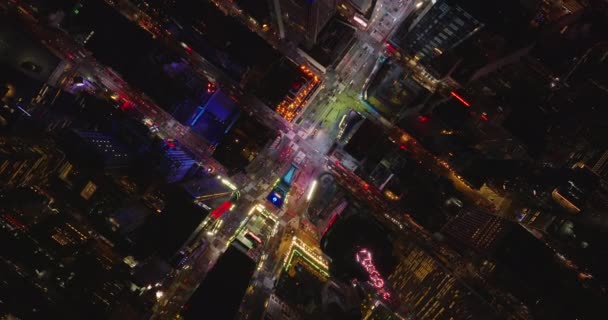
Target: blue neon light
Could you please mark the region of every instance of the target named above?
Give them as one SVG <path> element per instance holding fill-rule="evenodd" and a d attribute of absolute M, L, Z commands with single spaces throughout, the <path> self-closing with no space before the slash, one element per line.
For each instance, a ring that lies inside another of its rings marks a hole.
<path fill-rule="evenodd" d="M 269 194 L 266 199 L 274 206 L 280 209 L 281 208 L 283 207 L 284 201 L 284 196 L 279 193 L 282 191 L 276 190 L 276 189 L 269 193 Z"/>
<path fill-rule="evenodd" d="M 380 113 L 370 104 L 365 100 L 361 99 L 359 100 L 372 112 L 377 115 L 380 115 Z"/>
<path fill-rule="evenodd" d="M 291 186 L 292 183 L 295 176 L 295 173 L 298 168 L 294 165 L 292 164 L 286 173 L 283 175 L 282 180 L 287 186 Z"/>
<path fill-rule="evenodd" d="M 190 124 L 190 126 L 194 126 L 198 121 L 200 118 L 204 113 L 206 109 L 206 106 L 204 107 L 199 106 L 197 109 L 197 113 L 195 117 L 193 119 Z"/>

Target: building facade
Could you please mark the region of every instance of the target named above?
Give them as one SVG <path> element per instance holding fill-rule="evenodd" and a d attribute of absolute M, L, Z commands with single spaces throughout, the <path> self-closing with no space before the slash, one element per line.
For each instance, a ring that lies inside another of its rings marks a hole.
<path fill-rule="evenodd" d="M 393 291 L 393 303 L 399 306 L 399 313 L 419 319 L 496 319 L 497 315 L 489 303 L 469 287 L 428 252 L 421 248 L 413 242 L 401 243 L 403 255 L 397 266 L 387 280 Z"/>
<path fill-rule="evenodd" d="M 323 28 L 329 21 L 333 15 L 336 9 L 336 5 L 335 0 L 318 0 L 314 1 L 306 0 L 273 0 L 276 22 L 279 32 L 281 38 L 286 38 L 297 43 L 303 43 L 307 45 L 312 45 L 317 41 L 317 37 Z"/>
<path fill-rule="evenodd" d="M 508 227 L 510 222 L 500 217 L 495 216 L 477 209 L 463 209 L 460 213 L 451 220 L 442 228 L 441 232 L 461 245 L 478 252 L 483 252 L 492 248 L 496 242 Z"/>
<path fill-rule="evenodd" d="M 39 183 L 45 181 L 48 176 L 57 169 L 64 157 L 58 150 L 54 150 L 41 145 L 30 145 L 16 139 L 10 139 L 2 138 L 0 142 L 0 189 L 4 188 L 17 187 Z"/>
<path fill-rule="evenodd" d="M 451 1 L 441 0 L 426 8 L 424 12 L 420 16 L 411 26 L 404 24 L 399 28 L 391 40 L 392 44 L 400 48 L 407 56 L 424 65 L 466 39 L 483 27 L 483 23 L 459 6 L 451 3 Z"/>

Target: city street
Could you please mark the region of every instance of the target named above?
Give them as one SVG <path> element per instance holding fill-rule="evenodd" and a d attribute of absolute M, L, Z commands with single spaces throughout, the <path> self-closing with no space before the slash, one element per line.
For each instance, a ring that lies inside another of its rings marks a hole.
<path fill-rule="evenodd" d="M 447 177 L 459 190 L 480 204 L 491 206 L 484 197 L 461 180 L 447 164 L 427 151 L 411 136 L 370 111 L 360 101 L 358 96 L 385 49 L 384 40 L 391 34 L 394 21 L 402 19 L 412 6 L 383 0 L 366 31 L 357 32 L 358 43 L 352 47 L 335 70 L 327 74 L 321 90 L 301 116 L 296 125 L 290 124 L 250 94 L 238 95 L 236 83 L 195 52 L 185 49 L 183 45 L 166 35 L 157 34 L 157 38 L 167 47 L 184 58 L 197 73 L 213 78 L 221 88 L 236 95 L 243 108 L 265 124 L 281 133 L 283 137 L 276 150 L 265 150 L 251 166 L 246 175 L 249 181 L 246 185 L 240 186 L 241 196 L 236 208 L 223 216 L 221 227 L 214 229 L 214 224 L 207 224 L 194 239 L 195 248 L 191 251 L 187 262 L 162 285 L 163 293 L 154 308 L 155 319 L 171 319 L 178 313 L 202 280 L 228 246 L 231 239 L 250 208 L 258 203 L 269 207 L 264 198 L 299 152 L 305 155 L 285 208 L 274 212 L 280 219 L 279 232 L 268 241 L 263 253 L 267 260 L 254 276 L 243 306 L 248 310 L 258 310 L 243 315 L 244 318 L 260 313 L 271 290 L 268 285 L 284 257 L 284 240 L 290 238 L 289 230 L 297 230 L 305 219 L 307 201 L 302 197 L 319 174 L 328 171 L 355 196 L 368 203 L 379 212 L 388 212 L 384 198 L 377 190 L 340 164 L 339 159 L 328 159 L 325 154 L 336 138 L 338 122 L 351 108 L 382 124 L 395 143 L 404 144 L 411 152 L 415 160 L 435 173 Z M 74 57 L 74 53 L 82 48 L 63 33 L 41 28 L 26 15 L 24 20 L 29 22 L 34 33 L 52 50 L 73 64 L 61 81 L 76 74 L 99 81 L 107 91 L 101 90 L 98 94 L 107 96 L 109 91 L 127 109 L 137 114 L 140 119 L 149 119 L 158 126 L 162 135 L 175 139 L 209 165 L 214 166 L 219 175 L 224 173 L 221 165 L 211 158 L 212 148 L 205 140 L 180 123 L 140 92 L 130 87 L 118 74 L 101 65 L 90 56 Z M 136 16 L 130 7 L 116 5 L 128 17 Z M 301 64 L 306 59 L 291 58 Z"/>
<path fill-rule="evenodd" d="M 608 100 L 608 0 L 531 1 L 399 0 L 9 0 L 0 2 L 0 234 L 5 248 L 0 254 L 0 319 L 311 320 L 595 319 L 602 314 L 608 281 L 608 145 L 608 110 L 595 103 Z"/>
<path fill-rule="evenodd" d="M 275 150 L 266 150 L 250 168 L 248 175 L 252 183 L 243 194 L 243 199 L 253 199 L 264 203 L 273 182 L 289 164 L 298 152 L 304 152 L 307 156 L 305 162 L 310 168 L 306 174 L 294 183 L 293 190 L 305 190 L 320 173 L 327 170 L 333 174 L 341 184 L 349 189 L 353 195 L 370 204 L 380 212 L 388 212 L 382 195 L 367 183 L 335 161 L 328 161 L 324 154 L 334 140 L 337 134 L 337 124 L 342 116 L 352 108 L 370 117 L 376 116 L 359 101 L 358 92 L 368 79 L 384 49 L 384 44 L 376 40 L 367 33 L 358 32 L 359 41 L 365 42 L 353 46 L 335 72 L 327 75 L 322 89 L 304 112 L 299 122 L 302 126 L 296 126 L 291 130 L 283 130 L 283 137 Z M 241 319 L 259 319 L 264 309 L 264 303 L 272 292 L 272 284 L 286 252 L 285 248 L 291 233 L 285 230 L 297 230 L 305 218 L 304 214 L 307 203 L 304 199 L 296 197 L 303 192 L 292 192 L 286 209 L 278 214 L 281 218 L 280 230 L 275 237 L 268 242 L 263 255 L 265 259 L 254 275 L 240 309 L 249 311 L 240 313 Z M 465 183 L 450 169 L 446 163 L 432 155 L 418 144 L 413 138 L 400 129 L 387 124 L 383 119 L 373 119 L 383 125 L 395 141 L 406 144 L 410 149 L 416 160 L 437 174 L 445 176 L 453 182 L 457 189 L 480 203 L 486 204 L 485 198 Z M 186 299 L 196 288 L 189 285 L 183 293 L 175 294 L 176 300 Z M 237 225 L 240 218 L 236 213 L 227 217 L 226 225 Z M 401 216 L 402 222 L 422 231 L 414 221 Z M 238 204 L 239 211 L 247 210 L 252 203 Z M 389 215 L 379 215 L 379 219 L 395 222 Z M 287 212 L 291 212 L 300 219 L 293 219 Z M 203 260 L 216 258 L 218 256 L 206 256 Z M 201 279 L 205 273 L 199 273 L 196 278 Z M 168 315 L 174 312 L 161 308 Z M 420 237 L 430 238 L 421 231 Z M 294 144 L 298 147 L 293 151 Z M 274 151 L 275 157 L 270 157 Z"/>

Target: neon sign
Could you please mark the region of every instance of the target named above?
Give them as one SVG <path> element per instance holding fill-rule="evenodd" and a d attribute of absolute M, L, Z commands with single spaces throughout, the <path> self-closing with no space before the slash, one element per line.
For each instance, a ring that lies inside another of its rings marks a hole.
<path fill-rule="evenodd" d="M 381 275 L 377 270 L 373 262 L 372 256 L 370 252 L 366 249 L 362 249 L 356 253 L 356 258 L 357 262 L 361 264 L 369 276 L 369 282 L 376 290 L 379 295 L 385 300 L 389 300 L 391 296 L 385 287 L 385 282 Z"/>
<path fill-rule="evenodd" d="M 469 107 L 471 106 L 470 103 L 463 98 L 455 92 L 453 91 L 451 91 L 450 94 L 464 105 L 464 106 Z"/>

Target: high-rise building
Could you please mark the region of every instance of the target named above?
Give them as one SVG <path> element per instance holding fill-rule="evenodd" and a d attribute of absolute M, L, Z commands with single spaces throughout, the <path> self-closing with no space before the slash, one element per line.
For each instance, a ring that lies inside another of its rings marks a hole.
<path fill-rule="evenodd" d="M 448 76 L 457 83 L 462 83 L 467 81 L 469 77 L 488 64 L 514 54 L 522 55 L 522 49 L 529 49 L 534 42 L 539 31 L 531 26 L 530 22 L 534 16 L 535 6 L 527 1 L 509 1 L 494 3 L 478 0 L 444 0 L 428 6 L 421 12 L 419 16 L 412 24 L 403 23 L 392 41 L 417 62 L 418 60 L 434 78 L 444 78 Z"/>
<path fill-rule="evenodd" d="M 373 7 L 375 3 L 373 1 L 369 0 L 351 0 L 347 1 L 359 12 L 362 13 L 366 13 Z"/>
<path fill-rule="evenodd" d="M 605 147 L 604 139 L 600 138 L 608 134 L 604 121 L 608 113 L 602 108 L 598 108 L 598 103 L 608 100 L 608 77 L 605 73 L 608 69 L 608 52 L 607 37 L 598 33 L 592 42 L 585 37 L 570 42 L 560 38 L 568 44 L 568 55 L 553 56 L 546 50 L 542 62 L 546 61 L 556 76 L 551 82 L 552 91 L 541 109 L 544 117 L 551 120 L 546 123 L 544 129 L 547 133 L 548 149 L 554 154 L 552 161 L 561 164 L 571 164 L 578 161 L 587 162 L 586 156 L 604 151 Z M 572 25 L 568 28 L 580 28 L 589 25 L 591 30 L 599 31 L 608 28 L 607 18 L 600 22 L 592 19 L 588 21 L 583 20 L 577 25 Z M 601 164 L 595 168 L 600 170 Z"/>
<path fill-rule="evenodd" d="M 401 320 L 405 319 L 405 318 L 396 313 L 390 308 L 386 304 L 379 300 L 375 300 L 371 302 L 370 300 L 371 304 L 369 308 L 363 315 L 362 320 Z"/>
<path fill-rule="evenodd" d="M 181 314 L 184 319 L 199 319 L 203 318 L 218 319 L 233 319 L 237 313 L 239 307 L 256 267 L 256 262 L 249 257 L 235 246 L 230 246 L 209 272 L 203 281 L 182 310 Z"/>
<path fill-rule="evenodd" d="M 562 1 L 539 1 L 539 5 L 535 8 L 536 10 L 535 15 L 530 24 L 536 27 L 541 27 L 550 23 L 568 14 L 573 14 L 579 12 L 589 5 L 588 0 L 566 0 Z"/>
<path fill-rule="evenodd" d="M 335 15 L 330 20 L 318 35 L 315 45 L 306 49 L 305 52 L 319 64 L 313 64 L 317 67 L 323 67 L 319 70 L 327 70 L 328 67 L 336 67 L 343 59 L 349 50 L 355 43 L 356 37 L 355 38 L 356 27 L 344 22 L 339 16 Z M 311 59 L 308 60 L 312 63 Z"/>
<path fill-rule="evenodd" d="M 78 130 L 73 130 L 65 135 L 62 143 L 67 155 L 70 160 L 82 165 L 86 168 L 99 168 L 107 170 L 115 170 L 127 168 L 130 163 L 131 158 L 130 153 L 123 145 L 114 138 L 101 132 Z"/>
<path fill-rule="evenodd" d="M 608 177 L 608 150 L 602 150 L 598 155 L 591 163 L 591 170 L 597 174 L 599 176 L 604 178 Z"/>
<path fill-rule="evenodd" d="M 336 0 L 336 4 L 337 12 L 342 18 L 361 28 L 367 28 L 372 17 L 376 6 L 378 4 L 377 1 L 367 0 Z M 391 12 L 385 10 L 385 13 L 393 15 L 392 9 Z"/>
<path fill-rule="evenodd" d="M 167 183 L 172 183 L 181 181 L 197 162 L 194 160 L 192 155 L 185 151 L 177 147 L 169 147 L 162 152 L 158 165 L 159 172 Z"/>
<path fill-rule="evenodd" d="M 191 115 L 188 125 L 192 128 L 193 131 L 200 135 L 213 144 L 217 144 L 225 134 L 229 132 L 238 119 L 240 113 L 238 104 L 226 93 L 221 90 L 216 90 L 205 104 L 197 107 Z"/>
<path fill-rule="evenodd" d="M 0 37 L 2 44 L 0 48 L 0 63 L 21 72 L 31 78 L 41 81 L 47 81 L 59 64 L 61 60 L 41 44 L 37 42 L 34 36 L 28 32 L 24 32 L 25 26 L 21 24 L 18 20 L 8 15 L 4 15 L 2 23 L 0 23 Z"/>
<path fill-rule="evenodd" d="M 242 170 L 254 160 L 262 150 L 275 135 L 273 131 L 255 119 L 244 113 L 241 113 L 237 121 L 227 134 L 223 136 L 217 148 L 214 150 L 213 157 L 221 163 L 224 167 L 234 170 Z"/>
<path fill-rule="evenodd" d="M 441 233 L 442 233 L 459 244 L 478 252 L 484 252 L 491 249 L 509 227 L 510 222 L 500 217 L 495 216 L 478 209 L 463 209 L 458 215 L 453 218 L 442 228 Z"/>
<path fill-rule="evenodd" d="M 444 266 L 430 253 L 413 242 L 401 243 L 402 247 L 398 249 L 403 255 L 394 271 L 387 280 L 394 293 L 393 299 L 403 310 L 404 314 L 412 315 L 416 318 L 427 319 L 498 319 L 497 313 L 491 306 L 478 292 L 474 291 Z"/>
<path fill-rule="evenodd" d="M 31 228 L 40 223 L 45 221 L 53 213 L 49 208 L 50 198 L 44 195 L 35 188 L 13 188 L 15 189 L 2 190 L 0 196 L 0 206 L 6 213 L 2 215 L 2 223 L 7 225 L 11 228 L 19 229 L 22 228 Z"/>
<path fill-rule="evenodd" d="M 555 189 L 552 190 L 551 195 L 556 204 L 560 206 L 565 211 L 571 214 L 580 214 L 585 208 L 587 201 L 591 195 L 600 185 L 600 178 L 588 167 L 584 165 L 580 165 L 579 167 L 575 167 L 567 177 L 557 183 Z"/>
<path fill-rule="evenodd" d="M 77 38 L 81 34 L 91 35 L 86 47 L 91 51 L 97 60 L 103 63 L 114 71 L 130 85 L 142 91 L 148 96 L 159 106 L 172 113 L 178 121 L 186 121 L 196 107 L 204 104 L 212 92 L 208 92 L 210 82 L 203 76 L 199 75 L 180 60 L 178 55 L 173 54 L 154 39 L 145 31 L 122 15 L 109 4 L 104 1 L 90 0 L 78 3 L 81 7 L 78 14 L 70 14 L 62 24 L 62 28 Z M 115 48 L 125 48 L 130 46 L 130 50 L 115 50 Z"/>
<path fill-rule="evenodd" d="M 380 162 L 382 158 L 393 146 L 387 137 L 381 129 L 379 125 L 370 120 L 365 119 L 353 134 L 346 137 L 348 140 L 343 148 L 345 152 L 360 163 L 367 162 L 367 163 L 376 164 Z"/>
<path fill-rule="evenodd" d="M 268 300 L 268 304 L 265 309 L 263 319 L 279 319 L 284 320 L 307 319 L 317 317 L 323 319 L 343 319 L 348 320 L 361 319 L 360 310 L 360 298 L 357 290 L 350 285 L 338 282 L 329 273 L 329 260 L 317 247 L 310 245 L 302 238 L 294 236 L 289 244 L 289 248 L 281 266 L 274 288 L 274 292 Z"/>
<path fill-rule="evenodd" d="M 329 21 L 333 15 L 336 9 L 335 0 L 318 0 L 314 1 L 306 0 L 273 0 L 276 23 L 278 27 L 280 38 L 286 38 L 297 43 L 302 43 L 308 46 L 312 45 L 317 42 L 317 37 L 323 28 Z"/>
<path fill-rule="evenodd" d="M 524 227 L 519 225 L 510 230 L 492 254 L 492 260 L 485 262 L 488 266 L 494 264 L 493 271 L 486 278 L 491 283 L 495 283 L 509 292 L 526 305 L 534 319 L 598 319 L 597 315 L 602 315 L 603 304 L 599 301 L 605 301 L 605 292 L 601 280 L 597 279 L 585 268 L 569 258 L 568 254 L 560 250 L 559 246 L 549 245 L 542 239 Z"/>
<path fill-rule="evenodd" d="M 173 260 L 179 256 L 179 251 L 184 247 L 190 244 L 190 240 L 194 239 L 197 235 L 195 231 L 199 231 L 198 227 L 209 214 L 213 207 L 195 203 L 195 197 L 184 188 L 174 186 L 171 190 L 166 191 L 167 197 L 166 204 L 160 214 L 149 217 L 141 228 L 141 232 L 140 241 L 137 242 L 136 254 L 136 258 L 146 258 L 155 253 L 160 257 L 166 261 L 177 262 Z"/>
<path fill-rule="evenodd" d="M 19 269 L 11 268 L 9 263 L 0 264 L 5 285 L 1 291 L 3 303 L 2 315 L 11 313 L 20 318 L 83 318 L 88 313 L 92 312 L 101 318 L 106 318 L 109 310 L 116 306 L 128 287 L 128 274 L 124 272 L 124 265 L 107 240 L 96 239 L 95 233 L 85 221 L 75 221 L 69 216 L 61 213 L 55 206 L 62 207 L 61 200 L 43 195 L 40 188 L 29 188 L 1 194 L 5 198 L 0 205 L 2 213 L 0 217 L 0 236 L 4 242 L 3 257 L 15 265 L 19 265 Z M 37 298 L 24 308 L 19 302 L 33 297 Z M 34 276 L 21 276 L 26 274 Z"/>
<path fill-rule="evenodd" d="M 269 302 L 266 307 L 264 312 L 263 319 L 291 320 L 299 319 L 299 313 L 291 307 L 288 303 L 284 302 L 281 298 L 274 294 L 271 294 L 267 301 Z"/>
<path fill-rule="evenodd" d="M 329 279 L 328 260 L 318 249 L 311 247 L 299 238 L 294 237 L 291 242 L 282 267 L 276 282 L 275 288 L 273 305 L 270 305 L 265 311 L 265 317 L 273 319 L 296 319 L 306 316 L 314 315 L 321 308 L 320 299 L 322 289 L 327 283 Z M 285 311 L 291 317 L 276 317 Z M 315 308 L 308 308 L 312 304 Z"/>
<path fill-rule="evenodd" d="M 5 188 L 24 186 L 42 182 L 53 172 L 57 169 L 64 157 L 58 150 L 53 150 L 41 144 L 27 144 L 17 139 L 3 138 L 0 141 L 0 189 Z"/>
<path fill-rule="evenodd" d="M 438 247 L 429 242 L 416 231 L 410 230 L 394 218 L 380 221 L 365 215 L 369 213 L 357 213 L 352 210 L 341 215 L 322 238 L 321 243 L 323 250 L 332 260 L 330 267 L 331 273 L 344 279 L 357 279 L 362 288 L 369 287 L 371 296 L 382 300 L 384 304 L 401 316 L 424 319 L 526 319 L 525 312 L 518 308 L 520 304 L 501 289 L 489 286 L 475 273 L 468 268 L 466 259 L 443 246 Z"/>
<path fill-rule="evenodd" d="M 440 0 L 431 6 L 428 6 L 425 10 L 411 26 L 404 24 L 400 27 L 390 41 L 393 44 L 398 47 L 406 54 L 421 64 L 425 65 L 433 59 L 465 40 L 483 27 L 483 23 L 473 16 L 460 6 L 448 0 Z"/>

